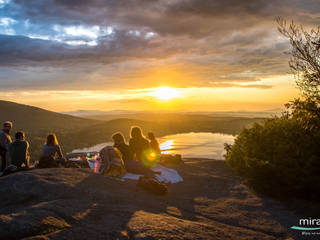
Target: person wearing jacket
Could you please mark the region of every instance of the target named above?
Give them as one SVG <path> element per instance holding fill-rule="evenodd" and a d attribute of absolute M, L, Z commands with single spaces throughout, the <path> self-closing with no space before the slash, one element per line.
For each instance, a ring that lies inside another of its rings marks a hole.
<path fill-rule="evenodd" d="M 145 165 L 138 161 L 133 159 L 133 155 L 129 146 L 125 143 L 125 138 L 122 133 L 119 132 L 112 135 L 112 138 L 114 142 L 114 146 L 113 147 L 118 149 L 120 152 L 122 156 L 126 170 L 131 173 L 137 174 L 148 175 L 160 174 L 160 172 L 154 171 L 147 167 Z"/>
<path fill-rule="evenodd" d="M 150 142 L 150 146 L 152 150 L 153 151 L 160 156 L 161 154 L 160 146 L 159 143 L 155 137 L 154 133 L 153 132 L 149 132 L 148 135 L 148 139 L 150 140 L 149 144 Z"/>
<path fill-rule="evenodd" d="M 130 135 L 129 146 L 131 153 L 136 160 L 144 164 L 148 162 L 148 152 L 151 150 L 149 142 L 143 135 L 142 130 L 140 127 L 132 127 L 131 130 Z"/>
<path fill-rule="evenodd" d="M 15 134 L 15 140 L 8 145 L 8 151 L 10 162 L 10 164 L 15 166 L 19 169 L 20 168 L 29 168 L 29 163 L 30 159 L 29 152 L 29 143 L 25 140 L 25 136 L 24 132 L 20 131 Z"/>
<path fill-rule="evenodd" d="M 125 137 L 124 137 L 122 133 L 119 132 L 114 134 L 113 133 L 112 138 L 114 143 L 113 147 L 118 149 L 121 153 L 125 168 L 130 173 L 146 175 L 162 174 L 160 172 L 154 171 L 151 169 L 147 167 L 142 163 L 134 159 L 133 155 L 130 148 L 126 143 Z"/>
<path fill-rule="evenodd" d="M 62 167 L 66 162 L 64 157 L 63 156 L 59 143 L 55 134 L 49 134 L 47 137 L 46 141 L 42 148 L 42 151 L 38 166 L 36 167 L 40 168 L 51 168 Z"/>
<path fill-rule="evenodd" d="M 7 167 L 8 161 L 8 157 L 7 148 L 8 144 L 12 142 L 10 134 L 10 132 L 12 128 L 12 122 L 8 121 L 7 121 L 3 123 L 3 128 L 0 132 L 0 151 L 1 167 L 1 171 L 5 171 L 3 170 Z"/>

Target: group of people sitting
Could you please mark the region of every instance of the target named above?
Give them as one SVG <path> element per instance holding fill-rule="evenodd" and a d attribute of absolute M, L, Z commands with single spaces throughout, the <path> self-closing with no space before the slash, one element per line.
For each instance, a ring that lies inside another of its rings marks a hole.
<path fill-rule="evenodd" d="M 129 144 L 127 144 L 124 136 L 122 133 L 118 132 L 112 135 L 114 145 L 103 148 L 99 153 L 101 161 L 99 172 L 112 172 L 113 169 L 121 173 L 122 169 L 128 172 L 147 175 L 148 174 L 154 174 L 158 173 L 149 168 L 160 160 L 161 154 L 159 143 L 152 132 L 148 133 L 148 141 L 144 136 L 141 127 L 131 127 Z M 0 148 L 1 170 L 2 172 L 9 166 L 14 166 L 18 169 L 30 168 L 29 144 L 25 138 L 25 133 L 21 131 L 16 132 L 14 141 L 12 141 L 10 134 L 12 127 L 12 122 L 8 121 L 3 124 L 3 128 L 0 132 Z M 37 165 L 40 168 L 64 166 L 68 161 L 64 157 L 55 134 L 49 134 L 46 139 L 45 143 L 42 148 L 41 156 Z"/>

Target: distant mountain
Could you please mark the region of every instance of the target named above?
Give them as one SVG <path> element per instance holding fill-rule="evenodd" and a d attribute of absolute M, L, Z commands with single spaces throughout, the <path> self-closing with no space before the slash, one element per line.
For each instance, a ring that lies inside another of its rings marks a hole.
<path fill-rule="evenodd" d="M 193 132 L 217 132 L 229 134 L 238 134 L 243 127 L 249 126 L 255 122 L 262 122 L 264 118 L 243 117 L 221 116 L 217 116 L 205 114 L 183 113 L 166 113 L 148 112 L 150 113 L 113 111 L 101 116 L 100 120 L 87 119 L 54 112 L 31 106 L 5 101 L 0 101 L 0 110 L 1 108 L 0 123 L 8 120 L 12 121 L 14 125 L 12 136 L 16 130 L 22 130 L 26 132 L 27 139 L 30 143 L 31 156 L 33 160 L 39 159 L 41 148 L 48 133 L 55 132 L 64 152 L 69 152 L 75 149 L 86 147 L 105 142 L 109 142 L 113 133 L 120 131 L 127 137 L 128 137 L 131 126 L 136 125 L 142 127 L 144 132 L 153 131 L 158 137 L 170 134 Z"/>
<path fill-rule="evenodd" d="M 74 116 L 83 117 L 91 119 L 102 120 L 110 120 L 114 119 L 123 118 L 143 119 L 157 116 L 180 115 L 184 116 L 187 115 L 204 115 L 216 117 L 237 117 L 260 118 L 267 118 L 275 116 L 280 116 L 284 109 L 277 108 L 279 109 L 274 109 L 262 111 L 212 111 L 183 112 L 161 111 L 139 111 L 117 110 L 108 111 L 90 110 L 79 110 L 68 112 L 63 112 L 64 114 L 68 114 Z"/>
<path fill-rule="evenodd" d="M 63 114 L 67 114 L 67 115 L 83 117 L 87 116 L 96 115 L 105 114 L 107 113 L 103 111 L 93 110 L 75 110 L 77 111 L 72 111 L 60 112 Z"/>
<path fill-rule="evenodd" d="M 224 116 L 241 117 L 252 117 L 254 118 L 259 117 L 268 118 L 276 116 L 280 116 L 284 109 L 280 109 L 276 109 L 261 111 L 226 111 L 207 113 L 207 114 L 211 116 Z"/>
<path fill-rule="evenodd" d="M 76 111 L 72 111 L 62 112 L 62 114 L 66 114 L 79 117 L 88 117 L 93 116 L 108 115 L 112 115 L 112 116 L 116 115 L 127 114 L 131 114 L 135 113 L 135 112 L 123 110 L 115 110 L 109 111 L 91 110 L 74 110 Z"/>

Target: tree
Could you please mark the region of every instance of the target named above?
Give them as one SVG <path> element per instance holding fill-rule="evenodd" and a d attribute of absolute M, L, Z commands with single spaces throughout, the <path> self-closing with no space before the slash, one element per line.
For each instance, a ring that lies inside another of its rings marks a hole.
<path fill-rule="evenodd" d="M 320 26 L 316 29 L 312 29 L 308 31 L 301 25 L 296 25 L 293 21 L 289 24 L 282 18 L 277 18 L 278 25 L 278 29 L 281 34 L 289 39 L 292 47 L 290 52 L 291 56 L 289 63 L 291 69 L 296 77 L 296 82 L 303 96 L 310 101 L 314 101 L 319 107 L 320 103 Z"/>
<path fill-rule="evenodd" d="M 292 22 L 288 26 L 285 20 L 278 18 L 279 32 L 289 39 L 291 44 L 291 57 L 289 64 L 296 77 L 296 82 L 302 93 L 302 98 L 295 99 L 286 105 L 288 111 L 283 113 L 282 117 L 276 117 L 269 119 L 261 124 L 254 124 L 251 128 L 245 129 L 237 136 L 233 145 L 225 145 L 226 155 L 226 161 L 233 171 L 243 177 L 259 190 L 280 196 L 295 196 L 319 200 L 320 194 L 320 182 L 319 178 L 320 166 L 320 151 L 319 147 L 320 137 L 320 45 L 320 29 L 307 31 L 301 25 L 297 26 Z"/>

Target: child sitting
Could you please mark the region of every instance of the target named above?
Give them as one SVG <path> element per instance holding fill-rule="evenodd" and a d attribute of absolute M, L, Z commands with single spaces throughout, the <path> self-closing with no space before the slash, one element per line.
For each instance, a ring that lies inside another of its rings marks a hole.
<path fill-rule="evenodd" d="M 103 148 L 99 153 L 101 160 L 101 165 L 99 171 L 102 175 L 103 174 L 114 177 L 121 177 L 126 173 L 121 153 L 118 149 L 111 146 L 106 146 L 108 147 Z"/>

